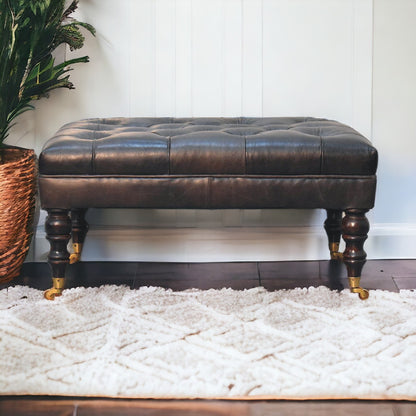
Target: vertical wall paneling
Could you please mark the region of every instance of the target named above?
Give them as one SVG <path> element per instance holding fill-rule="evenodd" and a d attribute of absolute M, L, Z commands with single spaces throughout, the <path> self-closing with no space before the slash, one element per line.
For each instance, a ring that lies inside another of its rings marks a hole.
<path fill-rule="evenodd" d="M 264 0 L 264 17 L 263 21 L 264 45 L 263 73 L 264 115 L 305 115 L 332 118 L 347 122 L 352 121 L 352 96 L 351 91 L 353 76 L 353 35 L 352 31 L 353 9 L 351 1 L 343 0 L 323 0 L 318 2 L 306 0 Z"/>
<path fill-rule="evenodd" d="M 374 213 L 377 221 L 382 224 L 399 223 L 407 228 L 411 234 L 415 235 L 416 213 L 416 197 L 415 188 L 416 166 L 416 120 L 415 113 L 416 91 L 416 26 L 413 21 L 416 14 L 416 2 L 412 0 L 398 0 L 394 2 L 387 0 L 376 0 L 374 7 L 374 68 L 373 91 L 373 129 L 374 141 L 379 151 L 378 186 Z M 403 248 L 402 254 L 411 251 L 416 258 L 415 242 Z M 399 251 L 398 247 L 393 247 L 394 252 Z M 379 246 L 384 242 L 380 239 Z"/>
<path fill-rule="evenodd" d="M 242 93 L 241 112 L 243 116 L 263 116 L 263 0 L 242 0 L 242 25 L 243 29 L 242 38 Z"/>
<path fill-rule="evenodd" d="M 353 114 L 351 124 L 359 131 L 367 137 L 372 139 L 372 87 L 373 55 L 372 51 L 373 47 L 373 0 L 354 0 L 353 5 L 353 27 L 352 32 L 354 37 L 353 50 L 354 56 L 352 88 L 353 94 Z"/>
<path fill-rule="evenodd" d="M 176 48 L 175 15 L 175 1 L 169 0 L 154 0 L 156 9 L 155 18 L 155 62 L 156 83 L 154 92 L 156 97 L 156 116 L 172 116 L 175 112 L 175 56 Z"/>
<path fill-rule="evenodd" d="M 175 50 L 175 115 L 177 117 L 188 117 L 192 116 L 192 0 L 176 0 L 175 19 L 175 37 L 176 41 Z"/>
<path fill-rule="evenodd" d="M 223 0 L 223 11 L 224 15 L 223 24 L 223 42 L 224 44 L 223 51 L 224 72 L 222 90 L 223 88 L 223 116 L 241 116 L 242 88 L 242 15 L 241 0 Z"/>
<path fill-rule="evenodd" d="M 68 52 L 67 58 L 86 54 L 90 56 L 90 63 L 83 65 L 78 65 L 71 74 L 77 89 L 73 92 L 68 92 L 64 102 L 74 104 L 70 120 L 76 119 L 79 115 L 87 117 L 99 117 L 120 116 L 130 113 L 130 92 L 126 85 L 130 84 L 131 76 L 131 53 L 130 49 L 131 39 L 131 9 L 132 3 L 128 0 L 120 0 L 115 8 L 110 0 L 92 0 L 85 3 L 85 7 L 78 9 L 83 13 L 82 18 L 94 25 L 97 31 L 97 36 L 94 40 L 91 35 L 86 35 L 85 47 L 78 51 Z"/>
<path fill-rule="evenodd" d="M 133 116 L 155 116 L 156 112 L 156 73 L 155 69 L 156 63 L 156 34 L 155 30 L 156 22 L 156 2 L 153 0 L 142 0 L 138 1 L 131 1 L 130 34 L 130 54 L 131 76 L 125 88 L 128 88 L 130 92 L 130 114 Z"/>
<path fill-rule="evenodd" d="M 218 116 L 222 114 L 224 110 L 223 89 L 224 65 L 224 56 L 223 52 L 224 44 L 224 32 L 223 28 L 224 22 L 224 0 L 211 0 L 208 2 L 204 0 L 194 0 L 192 6 L 192 94 L 193 112 L 194 116 Z"/>

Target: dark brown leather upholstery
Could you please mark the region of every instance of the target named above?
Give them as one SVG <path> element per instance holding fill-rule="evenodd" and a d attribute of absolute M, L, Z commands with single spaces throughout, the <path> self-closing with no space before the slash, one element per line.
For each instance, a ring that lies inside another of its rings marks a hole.
<path fill-rule="evenodd" d="M 377 152 L 370 142 L 352 128 L 334 121 L 308 118 L 110 118 L 84 120 L 68 124 L 61 129 L 46 144 L 39 158 L 41 203 L 44 209 L 57 208 L 119 207 L 154 208 L 320 208 L 345 210 L 350 208 L 369 209 L 373 207 L 376 187 Z"/>

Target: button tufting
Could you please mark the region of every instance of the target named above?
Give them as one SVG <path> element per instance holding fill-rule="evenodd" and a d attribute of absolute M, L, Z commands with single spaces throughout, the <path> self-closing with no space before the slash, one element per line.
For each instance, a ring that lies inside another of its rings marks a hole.
<path fill-rule="evenodd" d="M 296 117 L 238 118 L 212 118 L 111 118 L 82 120 L 64 125 L 45 146 L 40 159 L 41 174 L 132 175 L 206 174 L 217 175 L 373 175 L 377 167 L 377 153 L 368 140 L 351 128 L 335 121 L 320 119 Z M 95 162 L 93 169 L 91 162 L 93 158 Z"/>

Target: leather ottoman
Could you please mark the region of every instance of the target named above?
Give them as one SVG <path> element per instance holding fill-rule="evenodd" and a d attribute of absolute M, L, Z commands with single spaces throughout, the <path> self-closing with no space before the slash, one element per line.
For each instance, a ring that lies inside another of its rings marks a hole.
<path fill-rule="evenodd" d="M 342 259 L 347 267 L 351 290 L 363 298 L 368 297 L 368 292 L 360 287 L 361 271 L 367 257 L 363 247 L 369 228 L 365 213 L 374 206 L 376 186 L 377 151 L 366 138 L 353 129 L 339 122 L 313 118 L 290 117 L 272 118 L 113 118 L 82 120 L 65 125 L 46 143 L 39 157 L 39 185 L 42 208 L 48 211 L 46 231 L 50 245 L 49 262 L 52 270 L 53 288 L 44 293 L 49 300 L 62 293 L 67 263 L 79 261 L 88 226 L 85 220 L 85 213 L 88 208 L 183 208 L 202 209 L 319 208 L 328 210 L 324 228 L 328 234 L 331 259 Z M 341 233 L 346 243 L 344 254 L 338 252 Z M 67 244 L 72 235 L 74 252 L 71 256 L 67 250 Z"/>

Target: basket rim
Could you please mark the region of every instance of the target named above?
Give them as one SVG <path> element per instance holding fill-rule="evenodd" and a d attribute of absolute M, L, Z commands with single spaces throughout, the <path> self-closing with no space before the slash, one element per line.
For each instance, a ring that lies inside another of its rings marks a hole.
<path fill-rule="evenodd" d="M 0 148 L 0 153 L 3 153 L 4 160 L 0 164 L 0 170 L 9 170 L 15 166 L 17 167 L 30 161 L 35 158 L 35 154 L 34 149 L 30 149 L 21 147 L 13 146 L 4 146 Z"/>

